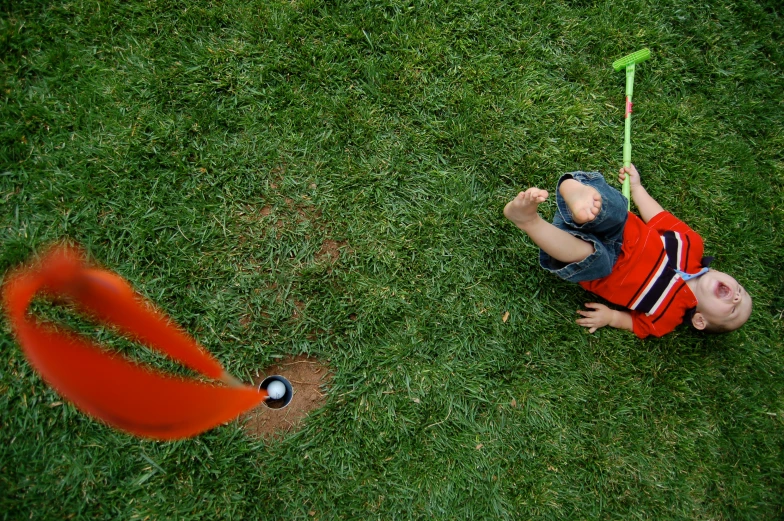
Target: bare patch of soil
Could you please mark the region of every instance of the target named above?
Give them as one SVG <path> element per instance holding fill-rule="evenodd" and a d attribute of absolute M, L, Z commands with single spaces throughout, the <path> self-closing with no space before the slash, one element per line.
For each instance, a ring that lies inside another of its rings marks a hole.
<path fill-rule="evenodd" d="M 348 244 L 344 241 L 340 242 L 329 239 L 326 239 L 323 243 L 319 251 L 316 255 L 316 259 L 319 261 L 327 258 L 329 263 L 335 263 L 339 259 L 340 253 L 340 248 L 344 247 Z"/>
<path fill-rule="evenodd" d="M 297 319 L 301 316 L 302 311 L 305 307 L 305 303 L 299 300 L 295 299 L 294 302 L 294 308 L 292 311 L 292 319 L 296 320 Z"/>
<path fill-rule="evenodd" d="M 296 430 L 307 415 L 313 410 L 322 406 L 326 399 L 326 389 L 331 379 L 328 366 L 315 358 L 310 358 L 304 355 L 293 357 L 288 357 L 275 364 L 264 369 L 254 381 L 254 385 L 259 385 L 264 378 L 273 375 L 283 376 L 289 380 L 294 390 L 294 395 L 289 405 L 281 409 L 271 409 L 263 404 L 245 414 L 242 418 L 246 432 L 252 436 L 270 438 L 283 435 L 292 430 Z"/>
<path fill-rule="evenodd" d="M 247 329 L 249 327 L 253 320 L 253 316 L 249 313 L 242 316 L 241 317 L 239 321 L 241 326 L 243 330 Z"/>

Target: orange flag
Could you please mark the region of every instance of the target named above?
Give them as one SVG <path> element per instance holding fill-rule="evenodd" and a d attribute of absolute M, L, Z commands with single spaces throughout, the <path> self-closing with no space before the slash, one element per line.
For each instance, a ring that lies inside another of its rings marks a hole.
<path fill-rule="evenodd" d="M 15 336 L 29 361 L 48 384 L 86 413 L 120 429 L 139 436 L 163 440 L 191 437 L 232 419 L 266 399 L 267 393 L 242 384 L 226 372 L 210 354 L 151 304 L 133 290 L 126 281 L 114 273 L 88 266 L 83 252 L 75 248 L 62 245 L 52 248 L 36 265 L 18 270 L 9 276 L 3 287 L 3 303 Z M 37 293 L 66 298 L 80 310 L 135 340 L 160 351 L 202 375 L 227 384 L 223 386 L 175 377 L 138 365 L 121 356 L 108 353 L 97 344 L 72 332 L 41 321 L 27 313 L 31 301 Z"/>

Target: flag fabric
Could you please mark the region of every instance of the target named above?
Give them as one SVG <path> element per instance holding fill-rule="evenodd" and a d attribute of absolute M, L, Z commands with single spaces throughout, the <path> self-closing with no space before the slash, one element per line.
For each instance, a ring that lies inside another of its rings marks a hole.
<path fill-rule="evenodd" d="M 29 362 L 50 386 L 84 412 L 112 426 L 138 436 L 166 440 L 190 437 L 227 422 L 260 403 L 266 396 L 265 392 L 243 385 L 226 372 L 215 358 L 115 273 L 90 266 L 81 250 L 66 244 L 52 247 L 37 263 L 18 269 L 7 277 L 3 287 L 3 304 L 10 321 L 13 333 Z M 80 311 L 100 322 L 112 326 L 120 333 L 165 354 L 207 378 L 187 379 L 171 375 L 137 364 L 118 354 L 110 353 L 100 345 L 63 327 L 39 319 L 28 313 L 33 298 L 39 294 L 69 301 Z M 215 379 L 229 385 L 217 385 Z"/>

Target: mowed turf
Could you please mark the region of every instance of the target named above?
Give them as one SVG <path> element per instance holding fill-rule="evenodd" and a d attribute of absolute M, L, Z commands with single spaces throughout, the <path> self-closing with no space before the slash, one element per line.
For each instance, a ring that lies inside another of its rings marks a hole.
<path fill-rule="evenodd" d="M 484 0 L 436 1 L 18 1 L 0 6 L 0 268 L 4 273 L 55 240 L 71 239 L 158 304 L 244 381 L 285 355 L 309 354 L 329 364 L 334 375 L 325 407 L 310 415 L 302 429 L 277 441 L 253 440 L 235 422 L 186 441 L 163 443 L 135 439 L 93 421 L 65 402 L 32 371 L 5 325 L 0 336 L 0 512 L 1 519 L 560 519 L 776 519 L 784 516 L 784 275 L 783 53 L 784 11 L 774 0 L 501 2 Z M 711 337 L 683 329 L 658 340 L 606 328 L 591 335 L 574 323 L 577 308 L 596 298 L 538 268 L 537 248 L 501 215 L 504 203 L 529 185 L 551 189 L 562 172 L 599 169 L 613 179 L 622 159 L 624 74 L 613 71 L 611 61 L 647 46 L 653 55 L 636 73 L 632 157 L 648 190 L 661 204 L 701 233 L 718 269 L 734 274 L 754 298 L 754 313 L 743 330 Z M 42 303 L 37 309 L 145 363 L 176 372 L 178 366 L 81 318 Z"/>

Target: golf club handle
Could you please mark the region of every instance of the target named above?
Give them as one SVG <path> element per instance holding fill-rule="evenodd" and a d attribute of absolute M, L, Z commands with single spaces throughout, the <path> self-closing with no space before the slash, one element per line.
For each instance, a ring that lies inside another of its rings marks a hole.
<path fill-rule="evenodd" d="M 630 209 L 631 194 L 630 189 L 630 184 L 629 177 L 627 174 L 627 176 L 623 183 L 622 188 L 622 192 L 623 196 L 627 198 L 627 209 Z"/>
<path fill-rule="evenodd" d="M 631 142 L 630 138 L 631 116 L 629 113 L 625 120 L 625 135 L 623 151 L 623 166 L 627 168 L 631 165 Z M 628 173 L 622 185 L 622 193 L 627 199 L 628 210 L 630 208 L 631 195 L 630 190 L 630 178 Z M 627 104 L 631 102 L 631 98 L 627 98 Z"/>
<path fill-rule="evenodd" d="M 626 94 L 625 117 L 625 133 L 623 153 L 623 166 L 628 168 L 631 164 L 631 119 L 632 107 L 633 85 L 634 80 L 635 64 L 633 63 L 626 66 Z M 630 184 L 630 180 L 628 174 L 623 183 L 622 189 L 622 193 L 627 199 L 628 210 L 630 208 L 631 201 Z"/>

